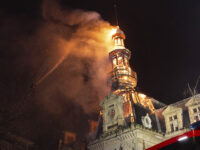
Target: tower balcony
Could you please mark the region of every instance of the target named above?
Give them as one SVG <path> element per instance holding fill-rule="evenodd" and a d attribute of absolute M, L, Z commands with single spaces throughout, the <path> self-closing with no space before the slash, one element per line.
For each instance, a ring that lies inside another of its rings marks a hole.
<path fill-rule="evenodd" d="M 117 56 L 127 56 L 129 60 L 131 56 L 131 51 L 125 48 L 122 49 L 115 49 L 109 53 L 109 57 L 111 60 Z"/>
<path fill-rule="evenodd" d="M 124 76 L 131 76 L 137 80 L 137 76 L 136 72 L 132 71 L 129 67 L 117 67 L 113 69 L 112 73 L 111 77 L 112 75 L 112 79 L 113 77 Z"/>
<path fill-rule="evenodd" d="M 112 80 L 112 86 L 114 90 L 119 89 L 133 89 L 135 88 L 137 84 L 137 80 L 134 76 L 128 75 L 119 75 L 117 76 L 113 76 L 111 80 Z"/>

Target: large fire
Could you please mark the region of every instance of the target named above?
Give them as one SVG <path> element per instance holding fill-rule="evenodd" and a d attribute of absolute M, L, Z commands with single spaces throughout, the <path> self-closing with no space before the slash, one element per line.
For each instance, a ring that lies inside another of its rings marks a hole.
<path fill-rule="evenodd" d="M 115 33 L 116 35 L 117 29 L 118 27 L 113 27 L 110 32 L 111 38 Z"/>

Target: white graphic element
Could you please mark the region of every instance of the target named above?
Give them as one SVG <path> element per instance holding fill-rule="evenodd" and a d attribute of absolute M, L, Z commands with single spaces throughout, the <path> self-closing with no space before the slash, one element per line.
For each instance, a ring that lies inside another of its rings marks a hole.
<path fill-rule="evenodd" d="M 151 121 L 152 123 L 150 116 L 149 118 L 149 114 L 147 112 L 146 116 L 142 116 L 142 118 L 141 118 L 143 126 L 147 128 L 152 128 L 152 126 Z"/>

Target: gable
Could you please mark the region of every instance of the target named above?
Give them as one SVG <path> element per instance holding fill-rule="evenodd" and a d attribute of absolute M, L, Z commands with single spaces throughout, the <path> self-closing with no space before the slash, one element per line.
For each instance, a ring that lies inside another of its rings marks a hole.
<path fill-rule="evenodd" d="M 200 104 L 200 98 L 199 98 L 195 96 L 196 97 L 192 97 L 185 105 L 187 107 L 194 105 Z"/>
<path fill-rule="evenodd" d="M 163 115 L 173 112 L 177 111 L 181 111 L 183 109 L 181 108 L 169 105 L 162 113 Z"/>

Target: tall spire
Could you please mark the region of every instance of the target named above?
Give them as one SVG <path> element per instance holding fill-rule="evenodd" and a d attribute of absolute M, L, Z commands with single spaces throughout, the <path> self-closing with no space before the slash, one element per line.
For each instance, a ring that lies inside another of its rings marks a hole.
<path fill-rule="evenodd" d="M 114 94 L 125 97 L 124 98 L 123 103 L 124 111 L 123 109 L 123 114 L 125 118 L 129 118 L 128 120 L 133 123 L 135 119 L 136 119 L 134 111 L 134 105 L 138 103 L 139 103 L 145 107 L 149 107 L 149 108 L 152 112 L 154 111 L 154 107 L 151 101 L 144 94 L 140 94 L 134 89 L 137 85 L 137 74 L 130 68 L 129 61 L 131 57 L 131 51 L 126 48 L 124 44 L 124 41 L 126 37 L 123 31 L 118 26 L 113 29 L 113 31 L 112 38 L 114 46 L 113 50 L 110 51 L 109 56 L 112 66 L 112 70 L 111 81 L 112 85 L 111 92 Z"/>
<path fill-rule="evenodd" d="M 114 49 L 109 53 L 109 57 L 112 64 L 112 73 L 111 78 L 112 86 L 111 90 L 113 94 L 116 94 L 124 97 L 123 106 L 124 104 L 124 110 L 123 114 L 125 118 L 129 118 L 130 123 L 131 122 L 134 122 L 134 116 L 132 104 L 133 100 L 133 96 L 135 91 L 135 88 L 137 84 L 137 76 L 135 72 L 131 70 L 130 66 L 129 65 L 129 61 L 131 56 L 131 52 L 127 49 L 126 49 L 124 44 L 125 36 L 124 32 L 117 26 L 114 31 L 112 37 L 113 42 L 114 46 Z"/>
<path fill-rule="evenodd" d="M 134 90 L 137 84 L 137 76 L 135 72 L 131 70 L 130 66 L 129 65 L 129 61 L 131 56 L 131 52 L 127 49 L 125 48 L 124 43 L 125 35 L 123 31 L 121 30 L 120 29 L 118 25 L 115 30 L 115 32 L 112 36 L 113 44 L 114 44 L 114 48 L 109 54 L 110 60 L 112 64 L 112 70 L 113 68 L 112 77 L 112 89 L 113 91 L 118 90 L 124 91 L 129 90 Z"/>
<path fill-rule="evenodd" d="M 117 6 L 117 0 L 115 0 L 114 7 L 115 16 L 116 22 L 117 27 L 118 25 L 118 19 Z"/>
<path fill-rule="evenodd" d="M 118 25 L 115 30 L 115 32 L 112 36 L 112 39 L 114 43 L 114 48 L 117 49 L 125 49 L 124 45 L 125 35 L 123 31 L 121 30 L 120 29 Z"/>

